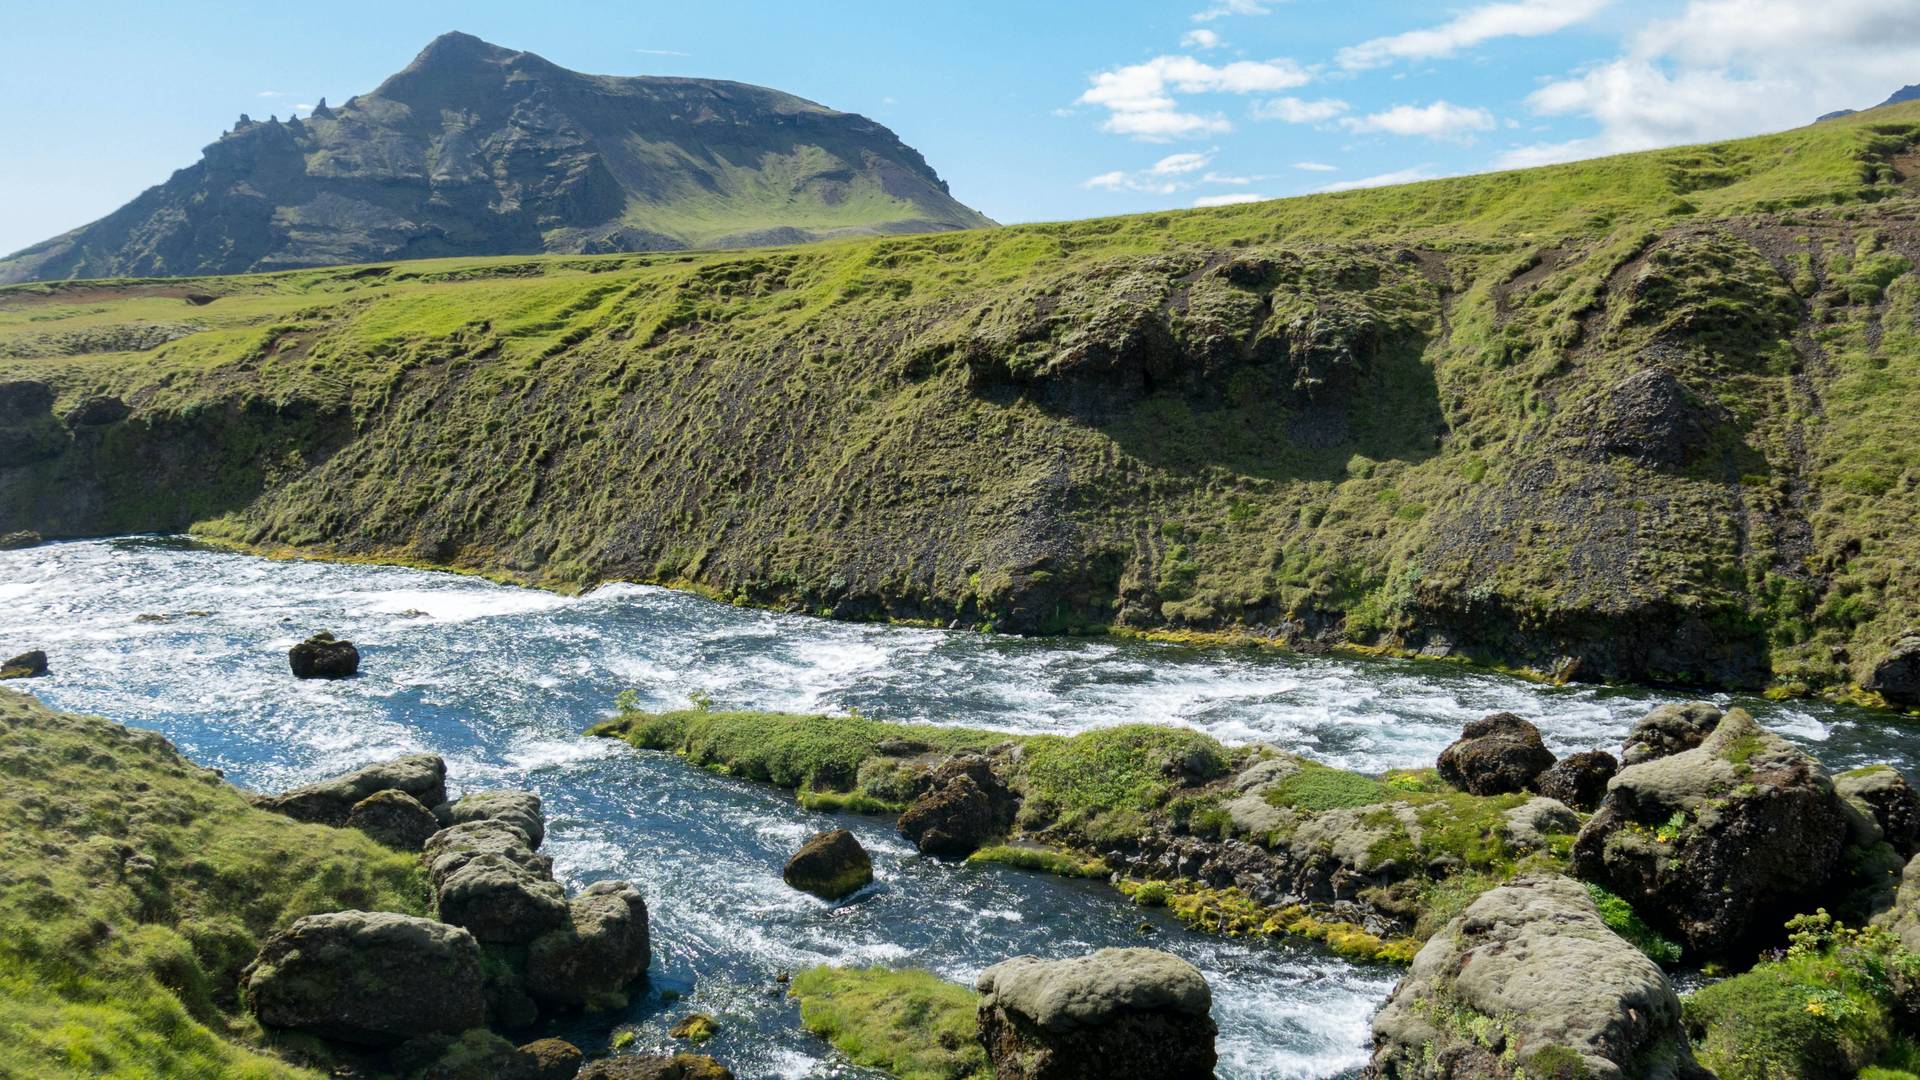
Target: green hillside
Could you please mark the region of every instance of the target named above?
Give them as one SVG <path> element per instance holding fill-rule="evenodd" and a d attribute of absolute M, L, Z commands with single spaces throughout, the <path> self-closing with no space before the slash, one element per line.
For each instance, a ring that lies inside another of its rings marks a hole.
<path fill-rule="evenodd" d="M 1553 675 L 1845 690 L 1866 679 L 1896 634 L 1920 624 L 1920 470 L 1919 106 L 1903 104 L 1772 136 L 1538 169 L 1207 210 L 731 253 L 435 260 L 241 277 L 23 285 L 0 293 L 0 527 L 64 536 L 190 527 L 211 539 L 307 554 L 445 564 L 563 588 L 614 578 L 675 583 L 742 601 L 846 617 L 904 619 L 1042 632 L 1098 629 L 1245 634 L 1303 647 L 1356 646 L 1529 666 Z"/>

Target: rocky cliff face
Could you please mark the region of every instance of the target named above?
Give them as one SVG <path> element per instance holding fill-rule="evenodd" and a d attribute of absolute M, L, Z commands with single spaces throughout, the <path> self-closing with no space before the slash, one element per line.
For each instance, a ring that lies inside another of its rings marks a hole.
<path fill-rule="evenodd" d="M 307 119 L 241 120 L 190 165 L 110 216 L 0 261 L 0 283 L 61 278 L 194 275 L 438 256 L 550 252 L 616 252 L 800 242 L 835 235 L 937 231 L 991 224 L 955 200 L 922 156 L 881 125 L 770 89 L 712 79 L 591 76 L 456 32 L 436 39 L 405 70 L 337 109 L 320 104 Z"/>

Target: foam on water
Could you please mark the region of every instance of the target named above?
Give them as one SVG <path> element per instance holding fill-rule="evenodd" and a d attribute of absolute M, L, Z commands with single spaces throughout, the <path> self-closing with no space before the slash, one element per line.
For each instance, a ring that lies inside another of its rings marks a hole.
<path fill-rule="evenodd" d="M 1069 732 L 1140 720 L 1188 725 L 1233 743 L 1267 741 L 1363 771 L 1429 763 L 1466 720 L 1500 709 L 1532 718 L 1558 752 L 1612 746 L 1651 705 L 1688 695 L 1599 688 L 1553 688 L 1466 669 L 1108 641 L 1030 641 L 959 632 L 839 624 L 735 608 L 649 587 L 609 585 L 575 599 L 409 569 L 262 560 L 164 539 L 62 543 L 0 556 L 0 651 L 46 648 L 53 674 L 25 686 L 51 703 L 161 730 L 191 756 L 250 788 L 278 789 L 399 753 L 430 751 L 446 755 L 455 789 L 524 786 L 543 796 L 557 875 L 572 888 L 611 876 L 633 879 L 648 893 L 657 944 L 648 993 L 618 1020 L 638 1026 L 641 1046 L 670 1046 L 665 1028 L 692 1008 L 715 1013 L 723 1030 L 710 1046 L 744 1076 L 859 1076 L 803 1030 L 773 976 L 820 962 L 913 964 L 962 981 L 1012 954 L 1062 955 L 1143 940 L 1193 959 L 1215 988 L 1224 1078 L 1344 1076 L 1364 1062 L 1368 1020 L 1396 972 L 1347 964 L 1310 945 L 1249 943 L 1196 935 L 1094 883 L 921 858 L 879 818 L 830 818 L 801 810 L 789 795 L 580 734 L 627 688 L 653 706 L 676 706 L 698 691 L 722 706 L 833 711 L 1031 732 Z M 1855 709 L 1723 696 L 1837 768 L 1883 759 L 1911 767 L 1920 739 Z M 853 828 L 874 859 L 877 882 L 850 903 L 826 904 L 785 887 L 779 868 L 804 836 L 831 823 Z M 286 673 L 285 648 L 319 628 L 361 644 L 362 677 L 340 682 L 296 682 Z M 561 1031 L 592 1050 L 608 1035 L 604 1016 Z"/>

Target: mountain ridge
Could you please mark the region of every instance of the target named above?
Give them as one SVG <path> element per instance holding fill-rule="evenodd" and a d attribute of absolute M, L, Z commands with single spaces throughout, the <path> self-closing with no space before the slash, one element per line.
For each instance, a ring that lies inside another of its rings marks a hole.
<path fill-rule="evenodd" d="M 565 254 L 757 246 L 856 235 L 940 231 L 989 225 L 993 222 L 958 202 L 924 158 L 881 124 L 773 89 L 729 81 L 663 76 L 600 76 L 573 72 L 532 53 L 504 48 L 458 32 L 438 36 L 404 69 L 337 108 L 321 102 L 307 119 L 255 121 L 244 114 L 192 164 L 105 217 L 0 259 L 0 283 L 68 278 L 224 274 L 383 260 L 495 254 Z"/>

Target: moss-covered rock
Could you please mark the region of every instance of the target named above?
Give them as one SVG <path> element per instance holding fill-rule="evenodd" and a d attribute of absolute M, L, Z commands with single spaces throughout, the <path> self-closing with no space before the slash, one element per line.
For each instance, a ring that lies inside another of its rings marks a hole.
<path fill-rule="evenodd" d="M 426 806 L 412 796 L 397 789 L 384 789 L 352 805 L 344 824 L 348 827 L 358 829 L 384 845 L 403 851 L 418 852 L 440 827 L 440 822 Z"/>
<path fill-rule="evenodd" d="M 344 911 L 304 917 L 265 941 L 245 983 L 247 1001 L 260 1022 L 270 1027 L 303 1031 L 346 1042 L 393 1047 L 417 1035 L 452 1035 L 485 1025 L 486 1013 L 478 942 L 463 929 L 440 922 L 400 914 Z"/>
<path fill-rule="evenodd" d="M 499 820 L 518 829 L 526 836 L 529 848 L 537 850 L 545 839 L 545 821 L 540 797 L 530 791 L 471 791 L 457 800 L 434 807 L 435 816 L 445 827 L 479 820 Z"/>
<path fill-rule="evenodd" d="M 644 897 L 636 886 L 624 881 L 601 881 L 588 886 L 567 904 L 565 925 L 536 938 L 528 948 L 525 964 L 525 986 L 540 1001 L 567 1006 L 579 1006 L 622 1002 L 628 986 L 644 975 L 650 963 L 650 925 Z"/>
<path fill-rule="evenodd" d="M 789 860 L 783 870 L 783 879 L 788 885 L 827 900 L 838 900 L 873 882 L 873 873 L 870 858 L 853 834 L 845 829 L 835 829 L 813 835 Z"/>
<path fill-rule="evenodd" d="M 302 821 L 338 826 L 344 824 L 356 803 L 385 790 L 399 790 L 429 808 L 445 801 L 446 762 L 437 755 L 420 754 L 369 765 L 355 771 L 273 795 L 257 796 L 254 801 L 256 806 Z"/>
<path fill-rule="evenodd" d="M 1053 961 L 1021 956 L 987 968 L 978 978 L 980 1037 L 997 1080 L 1091 1080 L 1112 1075 L 1117 1063 L 1124 1062 L 1127 1074 L 1145 1080 L 1174 1080 L 1211 1075 L 1216 1060 L 1215 1027 L 1210 1015 L 1211 993 L 1198 968 L 1158 949 L 1103 949 L 1088 955 Z"/>
<path fill-rule="evenodd" d="M 1442 751 L 1437 764 L 1441 779 L 1473 795 L 1500 795 L 1529 790 L 1541 774 L 1554 764 L 1555 756 L 1545 747 L 1538 730 L 1533 724 L 1511 713 L 1498 713 L 1470 722 L 1463 727 L 1461 737 Z"/>
<path fill-rule="evenodd" d="M 788 993 L 799 1002 L 803 1022 L 810 1031 L 827 1039 L 854 1063 L 882 1070 L 902 1080 L 982 1080 L 991 1075 L 976 1028 L 979 997 L 972 989 L 944 981 L 926 971 L 878 968 L 852 969 L 820 966 L 794 975 Z"/>

